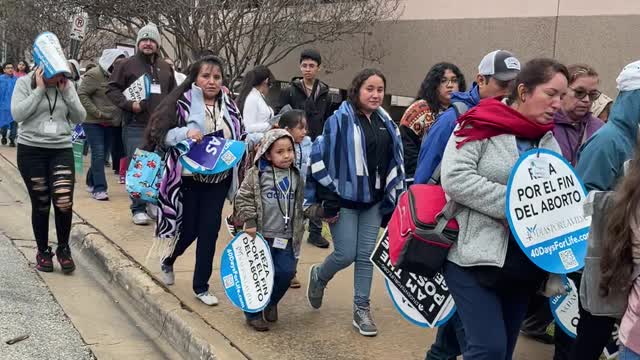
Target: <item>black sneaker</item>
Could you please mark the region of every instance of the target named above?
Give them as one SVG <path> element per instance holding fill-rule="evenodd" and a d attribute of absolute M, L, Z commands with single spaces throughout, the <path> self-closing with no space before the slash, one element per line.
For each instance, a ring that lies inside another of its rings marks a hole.
<path fill-rule="evenodd" d="M 330 246 L 330 242 L 324 238 L 321 234 L 318 234 L 310 233 L 308 238 L 308 242 L 313 245 L 320 248 L 327 248 Z"/>
<path fill-rule="evenodd" d="M 370 307 L 359 307 L 354 304 L 353 321 L 353 326 L 358 329 L 359 333 L 364 336 L 372 337 L 377 335 L 377 328 L 373 319 L 371 315 Z"/>
<path fill-rule="evenodd" d="M 0 141 L 2 145 L 6 145 L 7 143 L 7 139 L 6 137 L 2 137 L 2 139 Z"/>
<path fill-rule="evenodd" d="M 36 270 L 43 272 L 53 272 L 54 268 L 52 259 L 54 255 L 53 254 L 50 246 L 44 251 L 38 251 L 36 258 L 37 263 L 36 264 Z"/>
<path fill-rule="evenodd" d="M 267 322 L 264 319 L 260 318 L 256 318 L 254 319 L 247 319 L 247 323 L 250 327 L 259 332 L 269 331 L 269 326 Z"/>
<path fill-rule="evenodd" d="M 16 145 L 14 141 L 12 139 L 9 144 L 10 147 L 16 147 Z"/>
<path fill-rule="evenodd" d="M 319 268 L 319 264 L 315 264 L 310 267 L 309 273 L 309 279 L 307 285 L 307 298 L 309 303 L 311 307 L 315 309 L 319 309 L 322 305 L 323 298 L 326 285 L 319 279 L 318 274 Z"/>
<path fill-rule="evenodd" d="M 278 318 L 278 314 L 277 305 L 273 305 L 273 306 L 270 305 L 265 308 L 263 312 L 264 318 L 267 322 L 277 322 Z"/>
<path fill-rule="evenodd" d="M 73 272 L 75 269 L 75 264 L 72 258 L 71 253 L 70 247 L 68 246 L 59 246 L 56 251 L 56 255 L 60 264 L 63 273 L 67 274 Z"/>

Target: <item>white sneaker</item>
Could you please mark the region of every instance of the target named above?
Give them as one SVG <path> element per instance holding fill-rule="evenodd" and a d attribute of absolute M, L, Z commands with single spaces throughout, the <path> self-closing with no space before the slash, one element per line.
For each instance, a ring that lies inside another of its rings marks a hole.
<path fill-rule="evenodd" d="M 143 212 L 142 213 L 138 213 L 134 215 L 133 214 L 132 220 L 134 224 L 139 225 L 148 225 L 151 220 L 147 214 Z"/>
<path fill-rule="evenodd" d="M 93 194 L 94 190 L 94 187 L 92 186 L 87 185 L 86 187 L 86 191 L 90 194 Z"/>
<path fill-rule="evenodd" d="M 99 192 L 94 192 L 92 195 L 92 197 L 96 200 L 102 201 L 106 201 L 109 200 L 108 194 L 106 191 L 103 191 Z"/>
<path fill-rule="evenodd" d="M 216 296 L 208 292 L 202 292 L 204 293 L 197 294 L 196 297 L 205 304 L 211 306 L 219 305 L 218 304 L 218 300 Z"/>

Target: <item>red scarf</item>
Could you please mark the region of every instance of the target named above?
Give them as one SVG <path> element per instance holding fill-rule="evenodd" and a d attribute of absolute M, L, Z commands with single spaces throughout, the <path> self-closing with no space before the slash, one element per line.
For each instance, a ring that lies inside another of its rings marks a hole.
<path fill-rule="evenodd" d="M 528 119 L 519 112 L 502 102 L 500 98 L 488 98 L 482 100 L 477 106 L 463 115 L 457 121 L 460 127 L 453 133 L 459 137 L 464 138 L 456 143 L 458 149 L 468 142 L 486 139 L 496 136 L 506 134 L 511 134 L 517 137 L 533 140 L 538 140 L 545 134 L 554 128 L 554 122 L 544 125 Z"/>

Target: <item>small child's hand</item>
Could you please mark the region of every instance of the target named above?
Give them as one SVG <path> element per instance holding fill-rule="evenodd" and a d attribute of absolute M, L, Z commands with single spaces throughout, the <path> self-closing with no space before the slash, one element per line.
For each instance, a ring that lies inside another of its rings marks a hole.
<path fill-rule="evenodd" d="M 249 228 L 245 229 L 245 233 L 251 237 L 251 238 L 255 238 L 257 233 L 257 228 L 255 227 L 251 227 L 253 228 Z"/>

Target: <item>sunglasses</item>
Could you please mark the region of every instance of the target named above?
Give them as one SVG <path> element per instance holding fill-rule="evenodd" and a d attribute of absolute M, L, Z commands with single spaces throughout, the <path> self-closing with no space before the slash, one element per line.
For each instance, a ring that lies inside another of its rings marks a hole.
<path fill-rule="evenodd" d="M 574 93 L 574 97 L 580 100 L 584 99 L 587 95 L 588 97 L 591 102 L 595 101 L 600 97 L 601 93 L 600 91 L 596 90 L 589 92 L 585 90 L 580 88 L 576 89 L 569 87 L 573 92 Z"/>

